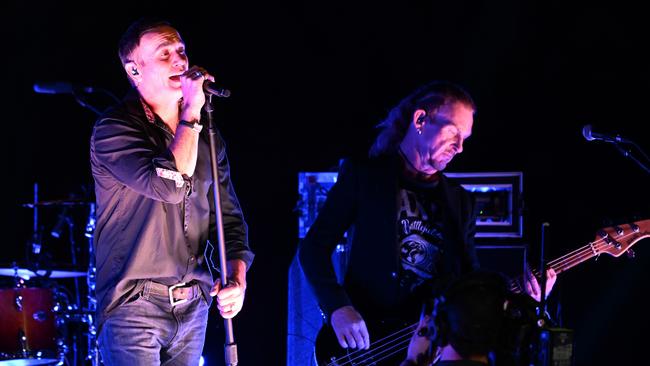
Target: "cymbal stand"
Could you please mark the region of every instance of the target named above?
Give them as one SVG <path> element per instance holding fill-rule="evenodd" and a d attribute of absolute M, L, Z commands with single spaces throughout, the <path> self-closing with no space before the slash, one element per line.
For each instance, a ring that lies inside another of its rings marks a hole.
<path fill-rule="evenodd" d="M 88 240 L 89 255 L 88 259 L 87 286 L 88 291 L 87 298 L 86 320 L 88 325 L 87 350 L 86 361 L 90 361 L 92 366 L 99 366 L 99 350 L 97 342 L 97 331 L 95 325 L 95 320 L 94 316 L 97 309 L 97 301 L 95 296 L 96 282 L 95 250 L 94 247 L 94 232 L 96 225 L 96 203 L 90 203 L 89 214 L 85 230 L 85 236 Z"/>
<path fill-rule="evenodd" d="M 65 220 L 68 226 L 69 232 L 69 238 L 71 254 L 71 263 L 73 268 L 77 268 L 76 243 L 74 236 L 74 225 L 73 220 L 65 216 Z M 73 310 L 76 310 L 81 307 L 80 290 L 78 278 L 74 276 L 74 287 L 75 301 L 74 306 L 77 307 Z"/>
<path fill-rule="evenodd" d="M 37 207 L 38 199 L 38 183 L 34 183 L 34 188 L 33 195 L 34 193 L 33 217 L 33 226 L 32 235 L 31 248 L 28 252 L 27 258 L 31 258 L 31 254 L 38 256 L 41 250 L 41 238 L 39 234 L 38 219 L 38 205 Z"/>

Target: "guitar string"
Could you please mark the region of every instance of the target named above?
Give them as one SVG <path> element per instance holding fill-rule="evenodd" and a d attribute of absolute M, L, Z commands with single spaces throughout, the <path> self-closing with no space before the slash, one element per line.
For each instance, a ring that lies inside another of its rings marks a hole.
<path fill-rule="evenodd" d="M 548 266 L 556 269 L 560 269 L 561 272 L 573 266 L 600 254 L 598 252 L 612 244 L 603 243 L 605 239 L 598 239 L 590 244 L 577 249 L 548 263 Z M 514 279 L 510 285 L 511 290 L 521 290 L 521 286 L 516 281 L 519 279 Z M 535 276 L 539 276 L 539 270 L 532 270 L 532 272 Z M 624 239 L 628 236 L 636 233 L 632 233 L 626 234 L 618 239 Z M 597 252 L 595 255 L 594 251 Z"/>
<path fill-rule="evenodd" d="M 548 266 L 560 273 L 571 267 L 584 261 L 594 256 L 591 246 L 587 246 L 572 252 L 570 258 L 564 258 L 561 260 L 549 261 Z M 523 290 L 521 283 L 524 277 L 520 275 L 517 279 L 511 280 L 510 289 L 515 292 L 522 292 Z M 539 277 L 541 275 L 537 269 L 531 271 L 535 277 Z M 594 243 L 594 247 L 598 247 L 598 244 Z M 595 249 L 599 250 L 602 248 L 597 248 Z"/>
<path fill-rule="evenodd" d="M 391 341 L 390 343 L 398 342 L 387 348 L 388 344 L 377 347 L 367 351 L 363 354 L 359 355 L 340 364 L 334 361 L 333 365 L 342 366 L 349 364 L 354 365 L 358 365 L 361 363 L 365 363 L 369 361 L 375 363 L 388 357 L 389 357 L 399 351 L 407 348 L 411 338 L 412 336 L 411 332 L 407 332 L 401 336 L 396 339 Z M 394 349 L 395 347 L 402 347 L 392 352 L 376 360 L 376 358 Z M 407 347 L 403 347 L 401 346 L 405 345 L 406 343 Z M 346 356 L 341 358 L 346 358 L 350 355 Z"/>
<path fill-rule="evenodd" d="M 561 262 L 565 261 L 575 261 L 575 256 L 579 254 L 577 253 L 583 251 L 578 255 L 582 256 L 591 252 L 590 245 L 573 251 L 566 255 L 548 263 L 550 267 L 556 268 L 558 264 L 562 263 L 562 265 L 567 264 Z M 516 292 L 522 292 L 523 290 L 521 285 L 524 275 L 521 275 L 516 278 L 510 281 L 510 290 Z M 538 270 L 532 269 L 532 274 L 537 277 L 539 276 Z M 565 258 L 569 256 L 572 258 Z"/>
<path fill-rule="evenodd" d="M 357 356 L 339 365 L 343 366 L 347 364 L 356 364 L 370 360 L 373 362 L 379 362 L 407 348 L 401 346 L 410 341 L 411 336 L 407 333 L 407 337 L 399 342 L 387 348 L 384 348 L 397 340 L 392 340 L 385 345 L 381 345 L 380 347 L 375 347 L 371 350 L 363 354 Z M 572 260 L 576 259 L 575 256 L 581 257 L 587 254 L 592 254 L 588 247 L 583 250 L 584 253 L 577 254 L 581 250 L 574 251 Z M 349 354 L 345 357 L 349 357 L 353 354 Z M 562 261 L 555 261 L 558 263 Z M 563 261 L 567 262 L 566 259 Z M 376 358 L 381 356 L 381 358 Z M 404 336 L 400 337 L 404 338 Z"/>
<path fill-rule="evenodd" d="M 389 357 L 393 356 L 398 353 L 408 349 L 408 344 L 412 340 L 408 339 L 406 340 L 399 345 L 403 347 L 401 347 L 388 354 L 381 358 L 377 360 L 372 360 L 370 365 L 374 365 L 373 366 Z"/>
<path fill-rule="evenodd" d="M 410 341 L 409 339 L 409 342 L 406 342 L 406 346 L 403 347 L 398 349 L 391 353 L 383 357 L 382 358 L 372 362 L 376 362 L 374 363 L 380 362 L 388 357 L 392 356 L 397 353 L 405 350 L 408 349 L 408 344 Z"/>
<path fill-rule="evenodd" d="M 357 365 L 361 362 L 363 364 L 370 362 L 375 363 L 388 357 L 403 349 L 402 346 L 409 343 L 412 336 L 410 333 L 407 333 L 395 344 L 387 348 L 385 348 L 378 352 L 368 352 L 350 361 L 353 365 Z M 396 348 L 398 349 L 392 352 L 390 351 Z M 390 352 L 387 355 L 381 355 L 387 353 L 385 352 Z M 377 359 L 375 358 L 382 356 L 381 358 Z M 378 351 L 376 348 L 374 351 Z"/>
<path fill-rule="evenodd" d="M 554 265 L 562 262 L 566 259 L 573 260 L 575 258 L 566 258 L 574 255 L 574 253 L 581 251 L 586 251 L 580 255 L 593 253 L 595 256 L 601 254 L 592 252 L 597 252 L 610 245 L 612 245 L 605 242 L 605 238 L 601 238 L 585 246 L 563 256 L 553 261 L 549 262 L 549 265 Z M 639 232 L 632 232 L 623 235 L 618 238 L 618 240 L 625 239 L 631 235 L 637 234 Z M 641 235 L 637 241 L 645 237 L 645 235 Z M 594 248 L 598 246 L 601 248 Z"/>
<path fill-rule="evenodd" d="M 587 257 L 584 259 L 589 259 L 589 257 L 599 255 L 601 251 L 611 245 L 605 242 L 605 239 L 600 239 L 574 252 L 582 251 L 584 252 L 579 255 Z M 566 266 L 568 263 L 572 264 L 577 260 L 581 260 L 584 258 L 564 258 L 568 256 L 564 255 L 566 256 L 561 257 L 556 260 L 549 262 L 549 265 L 553 266 L 558 265 Z M 625 239 L 629 236 L 637 233 L 633 232 L 623 235 L 617 239 L 621 240 Z"/>
<path fill-rule="evenodd" d="M 414 324 L 398 331 L 371 344 L 373 348 L 360 355 L 355 354 L 366 350 L 359 350 L 351 353 L 333 362 L 335 363 L 342 359 L 354 356 L 354 357 L 345 363 L 341 364 L 342 365 L 353 362 L 361 362 L 378 356 L 394 348 L 394 346 L 385 350 L 381 350 L 397 340 L 390 339 L 391 337 L 400 338 L 399 333 L 403 332 L 417 324 Z M 574 257 L 568 260 L 575 260 L 575 258 L 578 254 L 578 252 L 583 251 L 578 256 L 584 256 L 584 254 L 591 254 L 590 246 L 587 246 L 574 251 L 563 257 L 571 255 Z M 550 262 L 549 265 L 553 265 L 562 262 L 559 257 L 557 260 Z M 388 342 L 385 344 L 377 345 L 384 341 Z M 519 287 L 515 282 L 514 287 L 519 288 Z M 365 357 L 365 359 L 359 360 L 360 357 Z M 563 259 L 566 263 L 567 258 Z M 513 287 L 511 284 L 511 291 Z"/>
<path fill-rule="evenodd" d="M 419 322 L 407 326 L 392 333 L 370 344 L 371 349 L 367 350 L 362 349 L 351 352 L 344 356 L 334 360 L 328 365 L 332 365 L 334 364 L 338 365 L 338 361 L 348 358 L 354 355 L 356 357 L 352 360 L 365 355 L 355 355 L 359 353 L 365 352 L 365 354 L 370 353 L 374 351 L 379 348 L 385 347 L 384 343 L 389 344 L 395 342 L 395 340 L 400 338 L 404 336 L 404 334 L 410 336 L 413 331 L 416 329 Z"/>
<path fill-rule="evenodd" d="M 563 267 L 570 266 L 575 262 L 579 263 L 601 253 L 594 254 L 594 250 L 597 252 L 612 244 L 602 243 L 605 239 L 600 239 L 590 244 L 571 252 L 548 263 L 549 267 Z M 410 333 L 407 338 L 388 348 L 377 352 L 381 348 L 383 348 L 396 341 L 400 338 L 404 338 L 404 335 L 400 336 L 397 335 L 417 325 L 417 323 L 406 327 L 388 336 L 383 338 L 371 345 L 375 345 L 374 349 L 370 350 L 365 353 L 358 356 L 345 363 L 341 364 L 341 366 L 355 361 L 360 362 L 364 362 L 368 359 L 373 359 L 380 355 L 404 344 L 410 342 Z M 408 346 L 396 350 L 378 359 L 372 362 L 378 362 L 404 349 L 408 348 Z M 338 359 L 337 361 L 362 351 L 358 350 Z M 626 237 L 636 233 L 628 233 L 618 239 L 625 239 Z M 379 346 L 376 345 L 386 340 L 387 344 Z M 366 359 L 359 360 L 357 358 L 367 356 Z M 387 340 L 391 337 L 397 338 L 389 341 Z M 373 353 L 377 353 L 374 355 L 369 355 Z"/>
<path fill-rule="evenodd" d="M 369 350 L 361 349 L 353 351 L 338 359 L 333 360 L 333 364 L 341 360 L 354 356 L 355 358 L 359 357 L 358 353 L 368 353 L 373 352 L 376 348 L 380 348 L 385 346 L 383 343 L 389 344 L 393 342 L 397 339 L 404 336 L 404 334 L 409 335 L 414 331 L 418 324 L 419 323 L 414 323 L 391 334 L 375 342 L 371 343 L 371 349 Z"/>

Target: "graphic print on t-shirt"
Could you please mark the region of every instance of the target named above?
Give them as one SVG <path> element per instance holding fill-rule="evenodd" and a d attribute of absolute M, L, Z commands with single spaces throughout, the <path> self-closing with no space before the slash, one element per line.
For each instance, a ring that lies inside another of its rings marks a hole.
<path fill-rule="evenodd" d="M 414 192 L 404 189 L 400 189 L 400 209 L 398 219 L 399 228 L 398 229 L 402 269 L 401 280 L 402 285 L 412 290 L 426 280 L 436 276 L 436 268 L 441 257 L 441 249 L 443 237 L 441 230 L 442 220 L 437 205 L 430 199 Z"/>

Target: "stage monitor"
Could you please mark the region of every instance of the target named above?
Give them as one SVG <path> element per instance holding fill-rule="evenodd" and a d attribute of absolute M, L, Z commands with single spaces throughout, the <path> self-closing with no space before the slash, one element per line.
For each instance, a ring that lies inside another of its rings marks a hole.
<path fill-rule="evenodd" d="M 521 238 L 523 234 L 523 218 L 522 214 L 523 208 L 523 172 L 466 172 L 464 173 L 444 173 L 450 178 L 458 182 L 475 197 L 478 211 L 476 223 L 477 227 L 476 237 L 507 238 Z"/>

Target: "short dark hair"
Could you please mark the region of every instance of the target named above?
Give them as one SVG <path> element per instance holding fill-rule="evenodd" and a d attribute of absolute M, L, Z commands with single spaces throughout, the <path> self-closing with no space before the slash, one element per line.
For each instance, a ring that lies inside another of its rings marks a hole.
<path fill-rule="evenodd" d="M 425 110 L 429 116 L 433 117 L 441 106 L 459 102 L 464 104 L 475 111 L 476 107 L 470 95 L 461 87 L 448 81 L 433 81 L 419 88 L 408 96 L 401 100 L 399 104 L 390 110 L 387 117 L 376 126 L 381 130 L 370 150 L 369 156 L 377 156 L 396 152 L 399 145 L 405 136 L 412 119 L 413 114 L 416 110 L 421 109 Z"/>
<path fill-rule="evenodd" d="M 162 27 L 173 27 L 168 21 L 162 19 L 145 17 L 137 20 L 130 25 L 120 39 L 118 45 L 118 55 L 123 65 L 131 61 L 130 56 L 133 51 L 137 48 L 141 39 L 144 34 L 154 31 Z"/>

